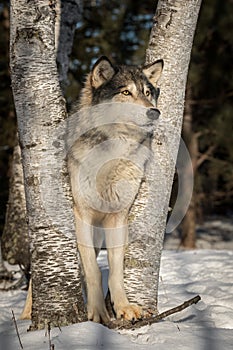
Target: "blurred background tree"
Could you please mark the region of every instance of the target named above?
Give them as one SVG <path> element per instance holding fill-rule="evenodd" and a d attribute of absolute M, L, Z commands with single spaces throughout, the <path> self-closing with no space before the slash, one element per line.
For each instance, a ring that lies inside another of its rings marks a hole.
<path fill-rule="evenodd" d="M 16 126 L 16 121 L 11 88 L 9 66 L 9 53 L 8 49 L 9 41 L 9 1 L 1 1 L 0 4 L 0 76 L 0 150 L 0 233 L 2 232 L 4 224 L 7 199 L 8 199 L 9 173 L 9 167 L 13 152 L 13 148 L 15 144 Z"/>
<path fill-rule="evenodd" d="M 233 29 L 233 16 L 232 9 L 233 1 L 204 0 L 198 24 L 193 48 L 186 94 L 186 108 L 184 116 L 183 137 L 189 149 L 195 174 L 195 181 L 192 201 L 182 225 L 182 237 L 181 244 L 185 247 L 195 248 L 195 232 L 196 222 L 204 220 L 207 215 L 217 214 L 232 217 L 233 179 L 233 97 L 232 67 L 233 41 L 231 33 Z"/>
<path fill-rule="evenodd" d="M 184 138 L 190 151 L 192 160 L 195 164 L 195 182 L 194 193 L 191 205 L 181 227 L 183 247 L 195 247 L 195 232 L 196 222 L 203 220 L 210 215 L 221 215 L 233 218 L 233 89 L 232 68 L 233 46 L 233 13 L 232 9 L 233 1 L 211 0 L 203 0 L 193 48 L 189 75 L 183 133 Z M 65 88 L 65 95 L 69 106 L 78 99 L 79 92 L 86 75 L 89 71 L 91 66 L 100 55 L 107 55 L 113 62 L 131 64 L 139 64 L 145 61 L 145 51 L 148 41 L 157 2 L 153 0 L 147 0 L 143 2 L 136 0 L 117 1 L 97 0 L 83 0 L 83 17 L 77 24 L 73 49 L 70 59 L 70 67 L 68 75 L 68 82 Z M 9 0 L 0 1 L 0 85 L 1 89 L 0 102 L 0 235 L 3 230 L 8 196 L 9 174 L 9 168 L 15 143 L 16 121 L 11 92 L 8 59 L 9 25 Z M 175 182 L 173 197 L 175 197 Z"/>

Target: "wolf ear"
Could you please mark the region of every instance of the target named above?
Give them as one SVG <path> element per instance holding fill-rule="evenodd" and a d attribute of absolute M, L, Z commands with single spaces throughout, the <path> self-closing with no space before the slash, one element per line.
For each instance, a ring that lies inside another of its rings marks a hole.
<path fill-rule="evenodd" d="M 158 60 L 154 62 L 143 67 L 143 72 L 146 76 L 153 86 L 156 86 L 159 79 L 161 75 L 163 68 L 164 64 L 163 60 Z"/>
<path fill-rule="evenodd" d="M 100 86 L 104 83 L 111 79 L 114 74 L 115 74 L 115 70 L 112 64 L 109 59 L 105 56 L 103 56 L 99 58 L 95 64 L 92 70 L 91 81 L 92 85 L 94 88 L 98 88 Z"/>

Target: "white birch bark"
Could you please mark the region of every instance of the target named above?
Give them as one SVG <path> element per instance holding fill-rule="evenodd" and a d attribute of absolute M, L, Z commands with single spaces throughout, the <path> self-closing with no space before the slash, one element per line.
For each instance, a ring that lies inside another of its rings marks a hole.
<path fill-rule="evenodd" d="M 1 238 L 2 240 L 2 250 L 5 261 L 6 260 L 11 264 L 19 264 L 23 269 L 26 275 L 28 274 L 30 267 L 28 233 L 28 229 L 26 221 L 26 205 L 21 156 L 21 152 L 17 139 L 17 144 L 14 149 L 11 170 L 11 174 L 9 186 L 9 196 L 7 206 L 6 216 L 3 234 Z M 67 76 L 69 65 L 69 56 L 71 52 L 73 43 L 73 38 L 76 25 L 81 15 L 81 4 L 79 0 L 59 0 L 56 4 L 56 14 L 57 12 L 55 27 L 55 44 L 60 85 L 65 88 L 67 81 Z"/>
<path fill-rule="evenodd" d="M 185 90 L 187 76 L 195 28 L 201 3 L 201 0 L 160 0 L 157 7 L 146 56 L 146 64 L 159 59 L 164 59 L 164 68 L 159 85 L 161 92 L 158 107 L 161 111 L 160 122 L 153 143 L 153 161 L 149 163 L 146 179 L 141 188 L 137 199 L 131 211 L 132 224 L 130 230 L 132 241 L 129 245 L 125 263 L 125 285 L 130 300 L 142 304 L 153 311 L 157 312 L 157 293 L 158 289 L 160 261 L 165 231 L 170 196 L 174 175 L 176 159 L 179 146 L 183 114 Z M 174 214 L 171 220 L 178 221 Z M 169 220 L 168 224 L 171 228 L 173 223 Z"/>
<path fill-rule="evenodd" d="M 17 115 L 19 134 L 19 138 L 22 154 L 27 210 L 31 248 L 31 259 L 33 304 L 32 309 L 32 329 L 39 329 L 44 327 L 49 323 L 53 325 L 62 325 L 80 321 L 83 317 L 84 308 L 79 273 L 79 268 L 74 231 L 73 215 L 71 205 L 69 201 L 69 187 L 67 183 L 67 174 L 64 150 L 65 120 L 66 116 L 65 102 L 60 89 L 56 64 L 55 33 L 56 1 L 41 1 L 27 2 L 23 0 L 11 0 L 11 27 L 10 52 L 13 93 Z"/>

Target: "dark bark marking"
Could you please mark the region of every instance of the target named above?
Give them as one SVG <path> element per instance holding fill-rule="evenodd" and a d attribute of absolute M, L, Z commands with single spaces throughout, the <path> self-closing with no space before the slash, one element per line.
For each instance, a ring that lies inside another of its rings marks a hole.
<path fill-rule="evenodd" d="M 169 20 L 165 26 L 167 28 L 172 24 L 173 14 L 177 12 L 176 10 L 171 9 L 170 12 L 170 16 Z"/>

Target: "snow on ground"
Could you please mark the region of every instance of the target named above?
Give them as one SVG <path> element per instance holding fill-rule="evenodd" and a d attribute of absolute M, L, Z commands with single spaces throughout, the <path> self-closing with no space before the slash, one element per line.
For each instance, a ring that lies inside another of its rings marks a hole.
<path fill-rule="evenodd" d="M 233 250 L 224 250 L 227 246 L 220 245 L 221 250 L 202 249 L 187 251 L 164 250 L 162 256 L 159 295 L 159 312 L 178 305 L 198 294 L 203 298 L 198 304 L 191 306 L 179 313 L 173 315 L 158 323 L 135 330 L 118 332 L 114 330 L 110 330 L 101 325 L 88 322 L 64 327 L 60 330 L 56 328 L 51 330 L 51 341 L 54 345 L 55 350 L 81 350 L 102 349 L 112 350 L 146 349 L 171 350 L 175 348 L 179 350 L 228 350 L 233 349 Z M 27 293 L 18 289 L 17 291 L 0 292 L 0 350 L 14 350 L 21 349 L 12 318 L 12 309 L 16 317 L 20 315 Z M 49 350 L 48 336 L 45 331 L 27 332 L 30 321 L 17 321 L 23 349 L 32 350 Z M 103 253 L 101 259 L 101 265 L 105 268 L 105 258 Z"/>

